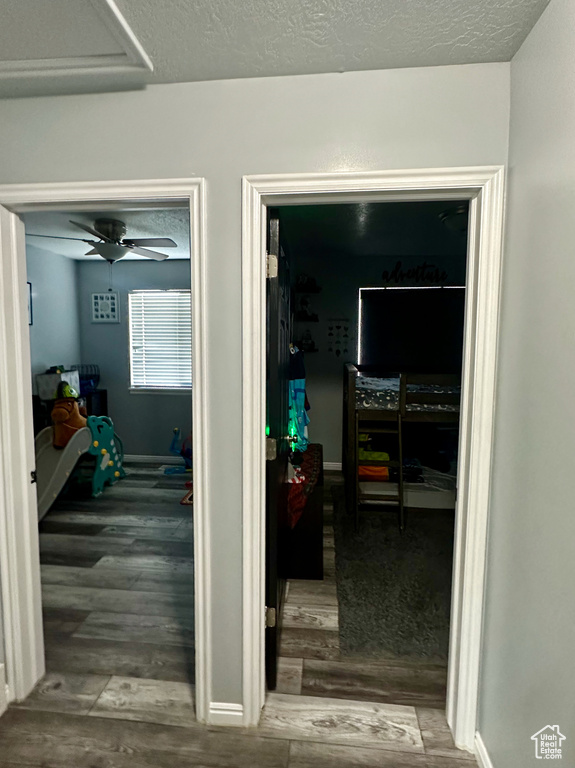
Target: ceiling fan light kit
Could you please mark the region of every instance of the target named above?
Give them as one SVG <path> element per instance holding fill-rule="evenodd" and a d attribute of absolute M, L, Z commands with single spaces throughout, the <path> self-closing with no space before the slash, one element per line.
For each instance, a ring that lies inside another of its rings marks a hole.
<path fill-rule="evenodd" d="M 96 252 L 106 260 L 112 263 L 122 258 L 128 252 L 125 246 L 114 243 L 95 243 L 92 252 Z"/>

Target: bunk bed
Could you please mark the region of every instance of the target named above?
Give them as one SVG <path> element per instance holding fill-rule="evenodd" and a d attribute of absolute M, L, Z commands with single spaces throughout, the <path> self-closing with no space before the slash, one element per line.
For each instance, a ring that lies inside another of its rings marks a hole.
<path fill-rule="evenodd" d="M 451 374 L 391 373 L 370 367 L 348 364 L 344 366 L 343 434 L 342 463 L 345 483 L 346 505 L 348 512 L 354 514 L 357 526 L 362 505 L 378 503 L 397 504 L 399 528 L 403 531 L 405 527 L 406 492 L 404 456 L 404 429 L 406 424 L 425 423 L 458 425 L 461 393 L 460 376 Z M 363 450 L 360 441 L 369 435 L 389 435 L 388 439 L 394 450 L 388 454 Z M 367 482 L 361 482 L 360 469 L 364 473 L 375 475 Z M 378 473 L 382 481 L 377 483 Z M 396 482 L 389 482 L 392 477 Z"/>

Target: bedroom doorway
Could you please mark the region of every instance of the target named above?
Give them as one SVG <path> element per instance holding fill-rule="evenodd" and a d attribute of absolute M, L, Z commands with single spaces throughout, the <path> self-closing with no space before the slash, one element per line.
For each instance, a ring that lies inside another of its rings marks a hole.
<path fill-rule="evenodd" d="M 288 377 L 292 411 L 287 430 L 268 423 L 270 435 L 290 435 L 287 493 L 273 498 L 267 477 L 268 506 L 274 502 L 279 514 L 267 516 L 269 525 L 278 519 L 277 544 L 280 587 L 286 579 L 286 599 L 277 607 L 270 592 L 265 603 L 276 608 L 277 626 L 266 631 L 280 633 L 279 678 L 275 686 L 269 652 L 267 690 L 289 693 L 445 710 L 463 337 L 469 207 L 467 201 L 413 202 L 283 206 L 270 210 L 270 253 L 279 253 L 278 292 L 268 278 L 268 355 L 272 354 L 275 340 L 291 351 Z M 287 366 L 280 355 L 268 370 L 268 415 L 274 411 L 269 403 L 283 383 L 276 373 Z M 281 339 L 273 323 L 276 293 L 284 299 Z M 283 454 L 279 442 L 276 458 L 265 467 L 277 467 Z M 274 566 L 269 540 L 267 578 Z"/>
<path fill-rule="evenodd" d="M 189 209 L 180 203 L 169 208 L 69 210 L 25 213 L 26 267 L 30 298 L 29 324 L 45 659 L 47 674 L 20 706 L 27 709 L 49 707 L 74 696 L 74 683 L 82 674 L 86 681 L 78 711 L 106 712 L 120 686 L 128 698 L 144 687 L 165 700 L 174 683 L 191 697 L 194 674 L 192 480 L 193 457 L 191 433 L 192 408 L 191 279 Z"/>
<path fill-rule="evenodd" d="M 148 651 L 147 658 L 140 657 L 138 663 L 152 671 L 152 676 L 136 674 L 136 677 L 152 677 L 161 687 L 162 673 L 154 665 L 164 666 L 164 661 L 159 661 L 152 647 L 145 649 L 146 633 L 149 641 L 154 630 L 143 620 L 139 629 L 135 626 L 140 619 L 133 610 L 132 597 L 137 597 L 135 587 L 137 581 L 144 585 L 142 607 L 144 613 L 162 615 L 162 608 L 168 606 L 168 616 L 186 616 L 186 626 L 195 637 L 195 662 L 189 668 L 189 654 L 185 649 L 179 663 L 181 674 L 196 674 L 195 714 L 200 721 L 206 718 L 208 692 L 205 685 L 208 651 L 203 620 L 209 600 L 205 575 L 199 567 L 194 568 L 195 588 L 190 595 L 192 579 L 186 579 L 190 561 L 186 553 L 179 564 L 186 575 L 181 584 L 176 585 L 178 593 L 175 605 L 169 606 L 172 584 L 162 584 L 162 574 L 155 569 L 148 571 L 139 570 L 138 558 L 162 560 L 162 553 L 153 554 L 149 547 L 179 546 L 177 541 L 162 544 L 158 536 L 151 540 L 145 537 L 139 543 L 140 552 L 127 552 L 138 537 L 133 525 L 127 539 L 125 526 L 132 523 L 146 527 L 151 520 L 129 514 L 130 497 L 134 491 L 131 481 L 138 487 L 147 482 L 145 503 L 154 507 L 161 531 L 167 530 L 166 525 L 176 527 L 176 519 L 160 508 L 165 496 L 174 494 L 164 483 L 163 474 L 149 478 L 149 468 L 136 461 L 128 468 L 132 470 L 131 480 L 123 475 L 125 468 L 122 459 L 135 459 L 135 456 L 123 456 L 120 442 L 113 437 L 101 444 L 101 439 L 89 441 L 100 453 L 95 463 L 84 466 L 82 474 L 90 474 L 90 489 L 98 491 L 94 484 L 98 472 L 114 474 L 102 478 L 105 487 L 101 496 L 88 502 L 92 513 L 92 501 L 107 504 L 109 508 L 99 511 L 115 515 L 114 520 L 108 519 L 108 536 L 95 521 L 86 519 L 85 510 L 58 510 L 63 519 L 44 520 L 42 535 L 38 535 L 38 513 L 44 513 L 50 505 L 41 499 L 42 494 L 36 494 L 37 480 L 40 480 L 40 467 L 35 458 L 31 380 L 30 331 L 34 329 L 33 322 L 35 303 L 37 330 L 40 334 L 47 333 L 49 324 L 56 325 L 53 315 L 56 307 L 64 312 L 73 312 L 79 306 L 81 327 L 84 323 L 85 347 L 94 355 L 100 354 L 100 366 L 107 370 L 106 383 L 112 383 L 111 369 L 106 369 L 108 363 L 113 364 L 113 354 L 124 348 L 126 361 L 130 358 L 130 370 L 125 373 L 128 377 L 119 391 L 137 387 L 140 382 L 143 364 L 137 355 L 134 335 L 140 325 L 159 316 L 157 304 L 143 317 L 150 298 L 160 292 L 159 300 L 168 297 L 172 303 L 175 295 L 171 292 L 144 289 L 166 288 L 165 284 L 158 285 L 157 274 L 140 275 L 138 285 L 133 284 L 135 262 L 115 265 L 111 279 L 116 283 L 110 286 L 107 266 L 99 262 L 87 262 L 82 265 L 87 275 L 77 275 L 67 288 L 83 298 L 77 302 L 72 297 L 66 306 L 66 297 L 61 297 L 60 307 L 49 294 L 50 280 L 55 280 L 45 259 L 52 254 L 37 252 L 31 254 L 28 266 L 29 275 L 36 270 L 35 286 L 27 275 L 24 217 L 28 232 L 37 231 L 43 217 L 52 220 L 58 211 L 73 212 L 74 216 L 82 221 L 91 211 L 98 211 L 104 219 L 107 214 L 117 220 L 116 214 L 120 211 L 128 218 L 158 210 L 160 219 L 170 210 L 183 210 L 185 214 L 183 219 L 188 260 L 174 263 L 181 280 L 185 281 L 187 272 L 187 287 L 177 293 L 183 302 L 182 317 L 188 326 L 191 311 L 193 343 L 189 335 L 178 333 L 190 346 L 197 378 L 194 384 L 193 412 L 193 441 L 198 455 L 194 457 L 194 516 L 178 516 L 179 525 L 186 524 L 186 530 L 181 530 L 183 548 L 192 556 L 191 545 L 197 562 L 202 562 L 206 544 L 202 522 L 205 513 L 203 500 L 205 467 L 202 446 L 206 444 L 203 423 L 204 397 L 201 374 L 205 352 L 203 336 L 199 331 L 204 322 L 201 284 L 204 258 L 203 199 L 203 182 L 199 179 L 177 181 L 137 182 L 119 182 L 88 184 L 21 185 L 17 188 L 3 187 L 0 191 L 0 201 L 9 207 L 0 207 L 0 226 L 3 268 L 0 277 L 4 310 L 0 317 L 0 331 L 4 358 L 0 370 L 10 371 L 10 378 L 2 377 L 0 384 L 2 402 L 10 402 L 11 408 L 2 410 L 0 424 L 3 445 L 11 444 L 13 451 L 4 454 L 1 468 L 6 504 L 0 510 L 0 524 L 2 532 L 1 575 L 3 615 L 6 654 L 5 665 L 0 665 L 0 669 L 6 676 L 7 703 L 24 700 L 46 671 L 41 608 L 42 603 L 39 558 L 39 537 L 44 536 L 46 540 L 40 548 L 51 566 L 48 581 L 43 579 L 45 605 L 57 614 L 60 608 L 81 614 L 86 625 L 93 619 L 90 631 L 97 632 L 91 640 L 85 633 L 79 633 L 74 642 L 87 647 L 68 651 L 65 642 L 56 642 L 51 638 L 48 662 L 51 667 L 56 657 L 63 663 L 82 663 L 82 652 L 87 651 L 95 664 L 111 667 L 118 661 L 120 665 L 116 671 L 102 672 L 103 680 L 108 680 L 110 674 L 115 674 L 117 684 L 122 675 L 127 675 L 139 665 L 121 661 L 122 651 L 114 654 L 113 649 L 89 649 L 99 631 L 103 628 L 102 640 L 106 641 L 106 635 L 113 627 L 109 620 L 117 613 L 122 602 L 130 606 L 128 621 L 118 622 L 118 629 L 124 630 L 131 623 L 141 651 Z M 83 378 L 88 390 L 88 400 L 101 400 L 101 393 L 95 385 L 95 370 L 93 366 L 89 369 L 81 368 L 75 372 Z M 79 549 L 75 554 L 79 561 L 84 554 L 93 560 L 88 563 L 64 563 L 64 569 L 60 568 L 57 561 L 73 546 Z M 88 674 L 83 683 L 86 689 L 79 692 L 80 697 L 96 693 L 104 698 L 105 690 L 99 691 L 97 681 Z M 150 454 L 150 444 L 142 451 L 136 449 L 144 437 L 138 427 L 130 439 L 132 443 L 128 448 L 132 454 Z M 110 424 L 106 414 L 93 416 L 94 424 L 89 419 L 85 429 L 90 430 L 94 427 L 104 433 Z M 119 553 L 135 561 L 124 568 L 118 563 L 110 562 L 111 572 L 107 573 L 108 563 L 100 563 L 102 553 L 111 562 Z M 56 696 L 67 697 L 76 695 L 64 682 L 56 680 L 52 687 Z M 85 566 L 82 573 L 92 584 L 74 578 L 74 574 L 60 573 L 67 567 Z M 45 344 L 56 341 L 47 335 L 38 348 L 38 339 L 32 339 L 38 359 L 46 352 Z M 122 343 L 117 339 L 95 338 L 112 331 L 125 331 Z M 119 424 L 126 413 L 127 404 L 115 405 L 115 417 Z M 168 453 L 174 424 L 167 427 L 166 450 L 157 452 L 163 456 Z M 101 322 L 114 319 L 113 315 L 118 309 L 123 316 L 125 325 Z M 69 467 L 60 469 L 59 463 L 57 469 L 51 476 L 72 474 Z M 86 599 L 90 603 L 83 606 L 61 603 L 69 599 L 73 601 Z M 38 691 L 39 698 L 45 698 L 48 706 L 52 690 Z M 123 520 L 119 519 L 113 504 L 119 505 L 127 514 Z M 67 389 L 61 394 L 70 401 L 76 401 L 75 393 Z M 59 346 L 50 348 L 54 354 L 70 349 L 70 345 Z M 137 698 L 139 687 L 137 681 L 132 680 L 132 692 Z M 117 293 L 115 307 L 110 298 L 109 287 Z M 67 264 L 67 270 L 72 276 L 80 270 Z M 148 384 L 154 371 L 146 369 L 144 373 Z M 106 595 L 106 589 L 118 590 L 116 602 L 113 594 Z M 134 644 L 125 636 L 124 651 Z M 61 448 L 57 458 L 64 457 L 68 446 Z M 185 489 L 174 492 L 179 498 L 187 494 Z M 172 649 L 173 643 L 166 639 L 168 655 Z M 100 409 L 105 405 L 92 402 L 90 407 Z M 70 524 L 76 527 L 74 531 L 60 529 Z M 99 266 L 104 267 L 105 275 L 101 281 Z M 99 604 L 103 612 L 100 618 L 92 612 L 99 611 Z M 84 535 L 89 526 L 92 541 Z M 104 534 L 99 547 L 97 540 L 99 533 Z M 184 370 L 187 364 L 183 357 L 180 368 Z M 101 618 L 105 622 L 100 629 L 96 626 Z M 99 523 L 105 522 L 106 515 L 100 515 Z M 93 553 L 88 552 L 94 543 L 97 550 Z M 138 398 L 150 395 L 138 391 Z M 178 564 L 173 563 L 168 567 L 177 569 Z M 190 716 L 193 717 L 193 707 L 189 705 Z M 136 247 L 145 247 L 146 243 L 140 242 Z M 57 362 L 70 363 L 71 358 Z M 185 397 L 180 401 L 185 408 Z M 170 672 L 169 661 L 165 671 Z M 161 332 L 165 340 L 165 327 Z M 18 542 L 19 546 L 10 546 L 14 542 Z M 170 306 L 170 316 L 175 308 Z M 115 400 L 121 396 L 116 391 Z M 164 628 L 169 631 L 169 621 Z M 110 552 L 103 552 L 110 545 Z M 92 562 L 97 555 L 99 562 Z M 91 295 L 94 288 L 96 298 Z M 124 431 L 128 422 L 124 420 Z M 69 519 L 70 512 L 75 519 Z M 131 353 L 127 351 L 131 343 Z M 152 461 L 159 456 L 151 456 Z"/>
<path fill-rule="evenodd" d="M 245 473 L 244 512 L 248 535 L 254 530 L 255 520 L 264 518 L 258 501 L 263 483 L 262 465 L 258 466 L 258 456 L 263 456 L 263 437 L 266 435 L 265 405 L 258 394 L 266 390 L 256 383 L 265 371 L 258 362 L 265 347 L 265 328 L 262 324 L 264 298 L 258 287 L 266 258 L 261 216 L 269 206 L 317 204 L 354 203 L 366 206 L 374 202 L 438 201 L 448 209 L 449 203 L 469 202 L 469 242 L 467 248 L 468 291 L 466 302 L 465 342 L 463 360 L 463 394 L 447 715 L 458 746 L 472 750 L 475 728 L 489 461 L 484 461 L 491 451 L 491 405 L 494 386 L 500 247 L 501 246 L 502 173 L 500 169 L 374 174 L 334 174 L 320 177 L 255 177 L 244 180 L 244 424 L 248 444 L 262 445 L 262 452 L 250 451 L 244 464 Z M 254 719 L 264 701 L 263 669 L 263 628 L 257 615 L 257 601 L 262 593 L 246 594 L 248 617 L 253 614 L 253 624 L 246 624 L 251 644 L 244 662 L 253 665 L 244 698 L 253 705 Z M 249 589 L 257 583 L 263 571 L 262 549 L 255 562 L 246 562 L 246 585 Z M 309 303 L 299 309 L 314 315 Z M 275 264 L 268 259 L 268 271 L 274 274 Z M 313 335 L 310 343 L 309 332 L 303 340 L 313 348 Z M 246 545 L 253 549 L 253 539 L 247 538 Z M 254 504 L 256 518 L 246 504 Z"/>

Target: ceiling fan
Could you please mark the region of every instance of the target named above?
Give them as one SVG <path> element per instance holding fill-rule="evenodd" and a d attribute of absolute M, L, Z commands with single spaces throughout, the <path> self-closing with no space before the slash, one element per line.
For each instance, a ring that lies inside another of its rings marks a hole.
<path fill-rule="evenodd" d="M 161 261 L 169 258 L 168 254 L 161 253 L 147 247 L 177 247 L 176 243 L 170 238 L 125 238 L 127 229 L 125 223 L 117 219 L 100 218 L 95 220 L 93 227 L 71 220 L 69 222 L 99 239 L 98 241 L 85 239 L 51 235 L 27 234 L 27 236 L 72 240 L 84 242 L 94 246 L 84 255 L 91 255 L 98 254 L 110 263 L 114 263 L 129 253 L 137 254 L 157 261 Z"/>

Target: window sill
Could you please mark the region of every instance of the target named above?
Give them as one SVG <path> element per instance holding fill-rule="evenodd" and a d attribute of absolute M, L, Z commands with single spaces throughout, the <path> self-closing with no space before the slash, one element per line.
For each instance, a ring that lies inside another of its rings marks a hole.
<path fill-rule="evenodd" d="M 129 393 L 133 395 L 185 395 L 189 396 L 192 392 L 192 388 L 153 388 L 133 387 L 129 387 Z"/>

